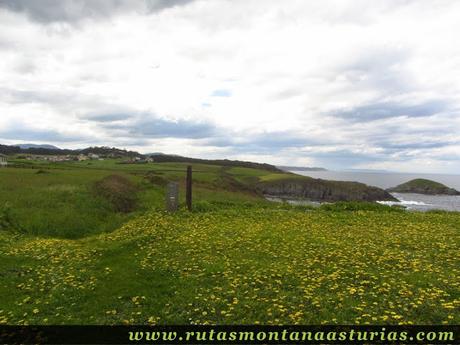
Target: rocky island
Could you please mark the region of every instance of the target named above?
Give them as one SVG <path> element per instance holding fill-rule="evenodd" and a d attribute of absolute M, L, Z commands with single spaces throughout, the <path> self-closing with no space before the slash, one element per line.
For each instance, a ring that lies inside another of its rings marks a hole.
<path fill-rule="evenodd" d="M 460 192 L 452 188 L 450 188 L 440 183 L 431 180 L 425 179 L 414 179 L 412 180 L 389 189 L 387 189 L 388 192 L 405 193 L 412 193 L 434 195 L 460 195 Z"/>

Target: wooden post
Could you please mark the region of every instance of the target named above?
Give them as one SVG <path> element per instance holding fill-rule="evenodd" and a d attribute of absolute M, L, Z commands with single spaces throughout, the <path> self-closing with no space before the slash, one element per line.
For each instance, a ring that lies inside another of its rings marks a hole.
<path fill-rule="evenodd" d="M 167 184 L 166 201 L 166 207 L 167 211 L 172 212 L 174 212 L 178 210 L 179 200 L 179 186 L 177 182 L 171 182 Z"/>
<path fill-rule="evenodd" d="M 192 209 L 192 166 L 187 166 L 186 188 L 186 202 L 188 210 L 191 211 Z"/>

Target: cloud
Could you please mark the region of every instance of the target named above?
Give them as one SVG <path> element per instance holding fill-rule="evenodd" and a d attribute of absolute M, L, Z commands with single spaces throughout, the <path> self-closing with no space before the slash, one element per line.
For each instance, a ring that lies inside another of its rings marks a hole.
<path fill-rule="evenodd" d="M 120 121 L 127 120 L 133 117 L 133 115 L 132 114 L 120 113 L 108 113 L 106 114 L 102 114 L 88 115 L 80 116 L 80 119 L 96 122 L 115 122 Z"/>
<path fill-rule="evenodd" d="M 460 143 L 460 142 L 445 141 L 441 141 L 437 140 L 433 141 L 421 139 L 420 138 L 416 139 L 411 141 L 395 142 L 390 142 L 386 141 L 378 143 L 378 146 L 383 147 L 388 152 L 400 152 L 403 150 L 412 150 L 416 149 L 421 150 L 432 149 L 436 149 L 446 147 Z"/>
<path fill-rule="evenodd" d="M 298 87 L 299 88 L 290 88 L 279 91 L 274 92 L 272 96 L 273 98 L 281 100 L 286 99 L 287 99 L 303 95 L 304 92 L 302 88 Z"/>
<path fill-rule="evenodd" d="M 4 102 L 20 104 L 35 103 L 55 104 L 56 103 L 67 103 L 69 100 L 69 95 L 64 94 L 60 92 L 49 92 L 41 90 L 25 90 L 10 88 L 4 88 L 0 87 L 0 93 L 1 91 L 0 99 L 4 101 Z"/>
<path fill-rule="evenodd" d="M 100 125 L 105 129 L 124 136 L 151 138 L 170 138 L 197 139 L 206 138 L 215 135 L 216 131 L 216 127 L 210 123 L 179 119 L 180 120 L 169 120 L 150 114 L 140 114 L 132 121 L 121 124 L 111 122 Z M 109 115 L 105 113 L 102 118 L 104 120 L 112 117 L 116 119 L 118 114 Z M 100 117 L 93 118 L 92 121 L 103 122 Z"/>
<path fill-rule="evenodd" d="M 69 132 L 65 133 L 51 129 L 42 129 L 24 126 L 20 127 L 14 127 L 6 129 L 0 130 L 0 138 L 8 140 L 23 141 L 51 142 L 65 143 L 72 142 L 81 142 L 90 139 L 86 136 L 73 133 Z"/>
<path fill-rule="evenodd" d="M 339 150 L 327 152 L 315 152 L 309 153 L 308 157 L 313 157 L 320 166 L 326 166 L 330 169 L 342 169 L 345 167 L 357 167 L 363 164 L 368 164 L 381 161 L 384 157 L 383 155 L 355 152 L 357 151 L 340 149 Z"/>
<path fill-rule="evenodd" d="M 160 11 L 167 8 L 185 4 L 194 0 L 42 0 L 38 1 L 34 0 L 0 0 L 0 7 L 11 11 L 24 13 L 32 19 L 38 22 L 44 23 L 61 22 L 75 22 L 84 19 L 94 19 L 108 17 L 113 15 L 122 13 L 139 12 L 147 13 Z"/>
<path fill-rule="evenodd" d="M 202 143 L 212 146 L 229 148 L 235 152 L 257 154 L 278 153 L 285 150 L 296 148 L 300 148 L 308 146 L 320 146 L 325 145 L 325 141 L 319 138 L 309 137 L 301 133 L 293 131 L 275 131 L 249 134 L 232 132 L 226 132 L 222 129 L 219 130 L 213 138 L 207 139 Z M 332 144 L 330 140 L 328 144 Z"/>
<path fill-rule="evenodd" d="M 168 137 L 177 138 L 202 138 L 212 136 L 215 128 L 211 124 L 185 120 L 172 121 L 161 119 L 152 119 L 150 120 L 142 121 L 129 128 L 129 133 L 133 135 L 141 135 L 149 137 L 162 138 Z"/>
<path fill-rule="evenodd" d="M 460 171 L 460 160 L 445 158 L 457 156 L 460 139 L 460 48 L 458 42 L 460 3 L 453 1 L 417 1 L 391 0 L 377 4 L 364 0 L 285 1 L 265 0 L 262 7 L 259 0 L 138 1 L 134 0 L 0 0 L 0 124 L 1 140 L 14 143 L 24 137 L 29 141 L 64 142 L 70 147 L 98 144 L 129 147 L 144 152 L 159 151 L 202 157 L 248 159 L 286 165 L 320 165 L 337 168 L 371 168 L 447 172 Z"/>
<path fill-rule="evenodd" d="M 372 121 L 389 118 L 405 116 L 411 118 L 426 117 L 434 115 L 449 109 L 450 108 L 450 102 L 443 100 L 433 100 L 415 104 L 406 104 L 392 101 L 384 102 L 374 102 L 370 104 L 357 106 L 350 109 L 335 110 L 328 115 L 345 119 L 349 121 Z"/>

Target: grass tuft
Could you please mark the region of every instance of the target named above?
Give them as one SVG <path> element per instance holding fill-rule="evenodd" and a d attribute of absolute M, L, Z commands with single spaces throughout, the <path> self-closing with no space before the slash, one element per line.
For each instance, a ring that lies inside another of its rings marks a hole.
<path fill-rule="evenodd" d="M 325 211 L 368 211 L 391 212 L 404 212 L 404 208 L 379 204 L 370 202 L 338 202 L 332 203 L 322 204 L 318 209 Z"/>

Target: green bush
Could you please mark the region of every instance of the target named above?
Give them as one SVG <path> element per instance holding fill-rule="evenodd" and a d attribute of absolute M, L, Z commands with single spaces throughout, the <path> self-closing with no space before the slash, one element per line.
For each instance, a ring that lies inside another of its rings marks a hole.
<path fill-rule="evenodd" d="M 168 183 L 167 179 L 161 176 L 159 176 L 160 174 L 156 172 L 149 172 L 145 175 L 145 179 L 150 182 L 150 183 L 161 187 L 165 187 Z"/>

